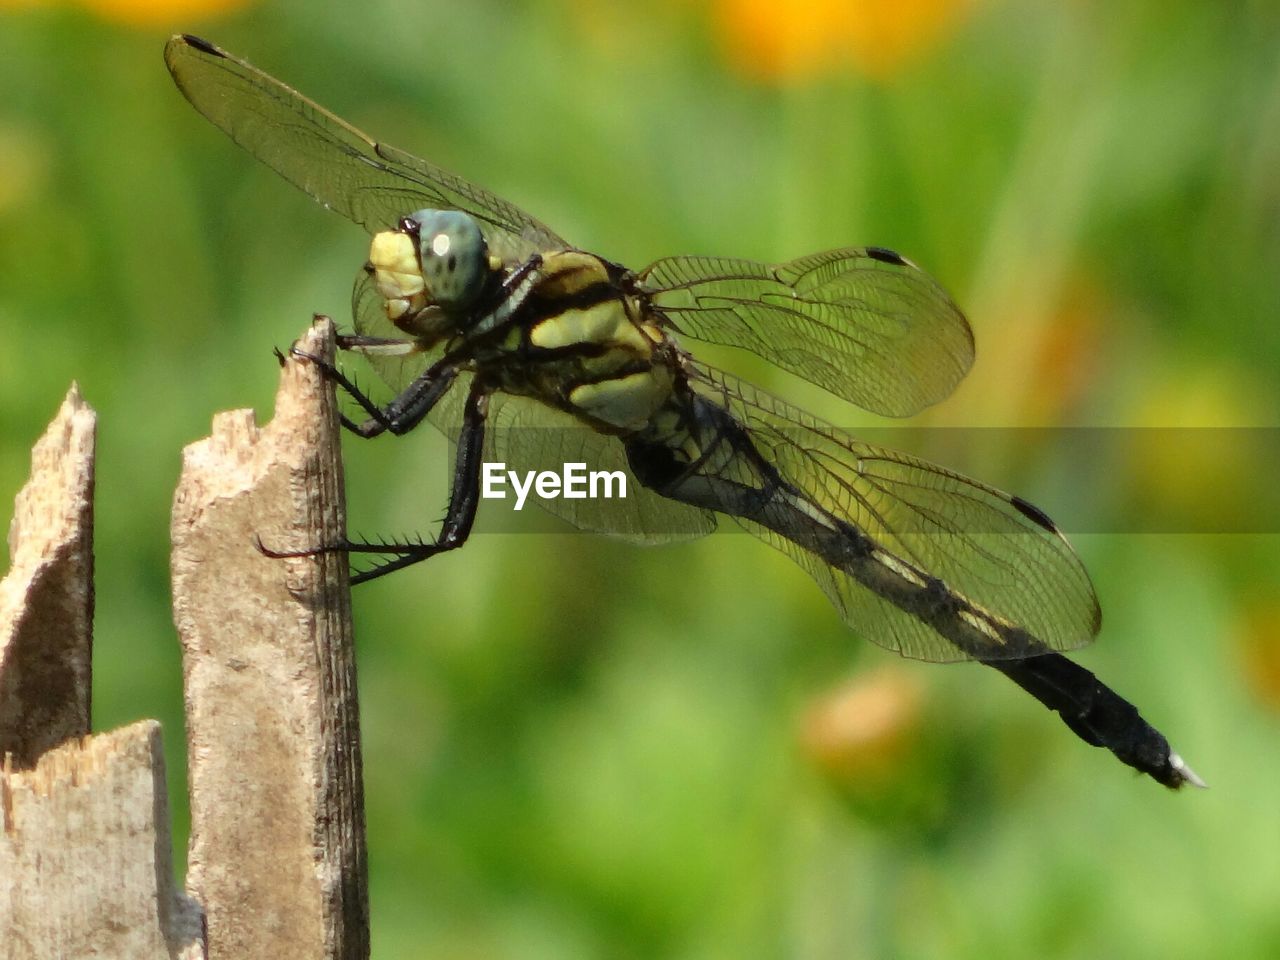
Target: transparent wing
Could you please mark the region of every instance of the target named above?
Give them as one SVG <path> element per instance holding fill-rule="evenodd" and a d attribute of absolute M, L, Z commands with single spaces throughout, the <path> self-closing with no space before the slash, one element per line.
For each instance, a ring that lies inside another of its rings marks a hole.
<path fill-rule="evenodd" d="M 523 260 L 533 253 L 568 246 L 555 233 L 513 205 L 464 180 L 394 147 L 379 143 L 274 78 L 202 39 L 181 34 L 170 39 L 165 48 L 166 63 L 180 90 L 195 108 L 247 151 L 323 205 L 358 223 L 371 233 L 395 227 L 400 218 L 421 208 L 454 209 L 466 212 L 487 226 L 485 235 L 494 254 L 510 261 Z"/>
<path fill-rule="evenodd" d="M 590 471 L 617 471 L 625 477 L 626 498 L 534 499 L 543 509 L 580 529 L 646 545 L 695 539 L 715 530 L 716 517 L 709 512 L 665 498 L 642 486 L 630 471 L 621 442 L 617 438 L 591 430 L 569 416 L 530 398 L 495 392 L 491 397 L 485 439 L 484 460 L 501 463 L 523 476 L 529 471 L 552 471 L 559 474 L 567 463 L 584 463 Z M 464 405 L 470 386 L 471 374 L 465 373 L 428 416 L 429 421 L 456 443 Z"/>
<path fill-rule="evenodd" d="M 834 250 L 775 265 L 726 258 L 682 257 L 660 259 L 638 275 L 638 283 L 660 315 L 679 333 L 703 341 L 745 349 L 867 410 L 891 416 L 907 416 L 948 396 L 970 368 L 975 351 L 968 321 L 940 286 L 918 267 L 891 251 L 868 247 Z"/>
<path fill-rule="evenodd" d="M 583 463 L 588 471 L 616 472 L 625 478 L 626 497 L 538 500 L 540 506 L 579 529 L 609 535 L 642 545 L 691 540 L 715 530 L 716 519 L 713 513 L 663 497 L 641 485 L 631 472 L 622 443 L 615 437 L 594 431 L 570 415 L 528 398 L 498 394 L 493 397 L 497 409 L 492 409 L 487 437 L 492 444 L 493 459 L 507 463 L 507 469 L 561 472 L 566 464 Z"/>
<path fill-rule="evenodd" d="M 917 458 L 863 442 L 715 369 L 695 364 L 688 367 L 695 390 L 726 409 L 747 429 L 756 448 L 810 503 L 859 527 L 884 550 L 937 578 L 969 600 L 1026 631 L 1052 650 L 1070 650 L 1091 642 L 1100 627 L 1101 614 L 1089 577 L 1068 542 L 1038 509 L 993 488 Z M 801 546 L 754 522 L 742 523 L 751 532 L 788 554 L 814 577 L 850 627 L 868 639 L 909 657 L 936 661 L 966 659 L 966 654 L 921 622 Z M 995 642 L 981 657 L 999 660 L 1012 654 Z"/>

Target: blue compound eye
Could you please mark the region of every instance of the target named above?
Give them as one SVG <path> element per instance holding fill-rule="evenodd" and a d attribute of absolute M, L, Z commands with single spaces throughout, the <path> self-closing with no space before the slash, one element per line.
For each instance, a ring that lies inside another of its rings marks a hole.
<path fill-rule="evenodd" d="M 471 306 L 481 293 L 489 269 L 487 244 L 477 223 L 470 215 L 456 211 L 426 210 L 415 212 L 410 218 L 419 224 L 419 248 L 423 275 L 429 299 L 447 310 L 461 309 Z"/>

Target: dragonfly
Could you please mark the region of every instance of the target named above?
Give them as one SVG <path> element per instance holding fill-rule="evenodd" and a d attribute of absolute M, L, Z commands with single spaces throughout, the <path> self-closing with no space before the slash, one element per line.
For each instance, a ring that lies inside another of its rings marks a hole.
<path fill-rule="evenodd" d="M 168 41 L 164 59 L 179 89 L 195 108 L 241 147 L 323 205 L 371 233 L 370 257 L 357 273 L 352 305 L 355 333 L 338 336 L 339 348 L 365 357 L 396 393 L 390 403 L 377 404 L 335 365 L 311 356 L 363 411 L 364 419 L 341 418 L 358 437 L 407 433 L 427 419 L 456 440 L 448 508 L 435 540 L 378 543 L 349 540 L 279 557 L 337 550 L 381 558 L 351 578 L 359 584 L 464 545 L 478 512 L 483 464 L 496 460 L 532 470 L 578 460 L 625 475 L 629 494 L 623 499 L 549 498 L 542 506 L 579 528 L 646 544 L 707 535 L 726 516 L 807 570 L 855 633 L 905 657 L 929 661 L 976 661 L 1002 673 L 1050 709 L 1079 737 L 1170 788 L 1204 783 L 1135 707 L 1062 653 L 1092 642 L 1102 623 L 1089 573 L 1047 513 L 1025 500 L 913 456 L 868 443 L 698 358 L 689 341 L 740 348 L 873 413 L 906 417 L 947 397 L 973 364 L 974 342 L 967 319 L 939 284 L 907 258 L 876 245 L 829 250 L 775 265 L 717 256 L 668 256 L 637 271 L 576 247 L 521 209 L 466 180 L 365 134 L 291 88 L 206 40 L 181 34 Z"/>

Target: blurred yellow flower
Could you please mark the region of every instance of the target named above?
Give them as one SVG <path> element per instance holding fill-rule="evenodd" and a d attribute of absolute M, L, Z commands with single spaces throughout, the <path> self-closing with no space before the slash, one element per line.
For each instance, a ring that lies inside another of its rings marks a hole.
<path fill-rule="evenodd" d="M 768 81 L 810 78 L 852 66 L 873 79 L 886 80 L 905 65 L 934 48 L 953 32 L 976 0 L 898 0 L 892 4 L 876 0 L 807 0 L 789 4 L 771 0 L 715 0 L 714 21 L 732 64 L 746 75 Z"/>
<path fill-rule="evenodd" d="M 1132 496 L 1153 517 L 1168 519 L 1171 529 L 1182 529 L 1182 517 L 1193 521 L 1196 528 L 1209 532 L 1228 532 L 1264 513 L 1257 505 L 1275 503 L 1266 485 L 1274 482 L 1266 447 L 1257 447 L 1253 431 L 1232 428 L 1251 426 L 1273 406 L 1263 390 L 1251 383 L 1246 369 L 1198 358 L 1193 363 L 1153 365 L 1157 375 L 1125 420 L 1137 426 L 1182 428 L 1174 431 L 1134 429 L 1129 449 Z"/>

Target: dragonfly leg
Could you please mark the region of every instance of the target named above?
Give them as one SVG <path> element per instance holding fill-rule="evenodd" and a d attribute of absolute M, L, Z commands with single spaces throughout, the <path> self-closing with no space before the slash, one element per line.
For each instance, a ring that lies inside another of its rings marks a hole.
<path fill-rule="evenodd" d="M 488 313 L 499 305 L 510 303 L 512 296 L 543 263 L 543 258 L 541 254 L 534 254 L 508 274 L 493 294 L 491 303 L 487 303 L 481 313 Z M 519 305 L 512 303 L 511 308 Z"/>
<path fill-rule="evenodd" d="M 384 423 L 387 419 L 382 409 L 332 362 L 317 355 L 304 350 L 294 345 L 288 350 L 291 357 L 304 360 L 316 366 L 326 378 L 337 384 L 370 415 L 370 420 Z M 344 427 L 362 435 L 360 426 L 343 414 L 339 414 Z M 371 436 L 390 428 L 384 424 L 381 429 L 367 435 Z M 277 358 L 281 356 L 277 350 Z"/>
<path fill-rule="evenodd" d="M 399 356 L 406 356 L 419 351 L 416 343 L 410 340 L 353 334 L 337 333 L 335 337 L 335 342 L 339 349 L 358 352 L 364 355 Z"/>
<path fill-rule="evenodd" d="M 336 552 L 389 555 L 393 558 L 368 569 L 352 573 L 351 585 L 363 583 L 462 546 L 470 534 L 478 510 L 485 425 L 488 408 L 488 393 L 476 382 L 468 396 L 458 446 L 457 460 L 449 505 L 439 536 L 434 543 L 412 542 L 375 543 L 345 540 L 335 544 L 295 551 L 278 551 L 268 548 L 259 540 L 257 544 L 259 551 L 271 558 L 303 557 Z"/>
<path fill-rule="evenodd" d="M 368 420 L 354 427 L 353 432 L 364 438 L 371 438 L 387 430 L 395 435 L 403 435 L 417 426 L 428 414 L 454 383 L 458 371 L 451 364 L 442 359 L 416 378 L 403 392 L 384 408 L 374 408 L 378 411 Z"/>
<path fill-rule="evenodd" d="M 457 450 L 457 460 L 448 509 L 439 535 L 434 543 L 381 544 L 365 543 L 349 543 L 344 546 L 348 552 L 394 554 L 395 558 L 363 571 L 356 572 L 351 579 L 352 586 L 363 583 L 462 546 L 470 535 L 477 514 L 480 496 L 485 425 L 488 409 L 488 393 L 479 382 L 474 382 L 467 400 Z"/>
<path fill-rule="evenodd" d="M 438 361 L 413 380 L 408 387 L 385 407 L 379 406 L 334 364 L 318 356 L 294 347 L 290 351 L 291 355 L 308 361 L 318 366 L 326 377 L 342 388 L 370 416 L 363 422 L 353 421 L 344 414 L 339 414 L 343 426 L 360 437 L 368 439 L 378 436 L 385 432 L 401 435 L 416 427 L 447 391 L 456 378 L 456 370 L 445 360 Z"/>

